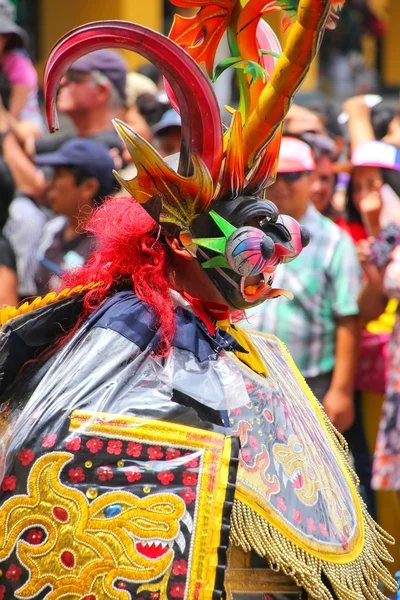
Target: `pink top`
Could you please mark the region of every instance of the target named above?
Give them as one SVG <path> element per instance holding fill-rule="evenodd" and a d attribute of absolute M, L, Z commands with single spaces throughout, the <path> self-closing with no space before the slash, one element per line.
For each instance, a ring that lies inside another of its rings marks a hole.
<path fill-rule="evenodd" d="M 1 62 L 2 68 L 11 85 L 24 85 L 36 91 L 38 90 L 38 78 L 37 73 L 31 61 L 27 55 L 20 51 L 15 50 L 7 53 L 3 58 Z"/>
<path fill-rule="evenodd" d="M 27 86 L 31 91 L 27 99 L 25 107 L 21 110 L 20 120 L 28 120 L 33 121 L 43 127 L 43 122 L 38 103 L 38 76 L 33 64 L 28 56 L 24 51 L 18 50 L 13 50 L 6 53 L 0 62 L 1 67 L 11 86 L 20 85 Z"/>

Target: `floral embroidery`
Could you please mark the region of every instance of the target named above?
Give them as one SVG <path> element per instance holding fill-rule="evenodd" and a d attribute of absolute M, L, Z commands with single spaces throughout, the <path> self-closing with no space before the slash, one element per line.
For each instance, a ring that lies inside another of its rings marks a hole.
<path fill-rule="evenodd" d="M 319 524 L 319 528 L 321 532 L 325 537 L 329 537 L 329 533 L 325 524 L 321 523 Z"/>
<path fill-rule="evenodd" d="M 188 468 L 196 468 L 198 467 L 199 459 L 198 457 L 195 457 L 184 464 Z M 192 456 L 192 453 L 187 452 L 184 456 Z"/>
<path fill-rule="evenodd" d="M 111 440 L 108 442 L 107 449 L 107 453 L 117 455 L 121 454 L 122 450 L 122 441 L 118 440 Z"/>
<path fill-rule="evenodd" d="M 138 468 L 139 467 L 131 467 L 131 468 L 126 471 L 125 470 L 125 475 L 128 481 L 128 482 L 132 483 L 136 481 L 139 481 L 142 477 L 142 476 Z"/>
<path fill-rule="evenodd" d="M 254 449 L 257 449 L 259 445 L 259 442 L 256 437 L 255 437 L 251 435 L 249 438 L 249 442 L 250 446 Z"/>
<path fill-rule="evenodd" d="M 281 441 L 285 441 L 285 434 L 283 429 L 279 427 L 277 427 L 275 431 L 276 431 L 277 438 Z"/>
<path fill-rule="evenodd" d="M 97 453 L 103 448 L 104 444 L 100 439 L 95 437 L 95 438 L 90 439 L 86 444 L 87 447 L 93 455 Z"/>
<path fill-rule="evenodd" d="M 76 483 L 83 482 L 85 479 L 85 475 L 82 468 L 80 467 L 75 467 L 77 468 L 69 469 L 68 474 L 69 478 L 72 483 Z"/>
<path fill-rule="evenodd" d="M 252 458 L 250 450 L 246 448 L 242 448 L 240 452 L 242 460 L 247 463 L 248 463 L 252 462 Z"/>
<path fill-rule="evenodd" d="M 183 560 L 175 560 L 173 563 L 173 567 L 172 571 L 174 575 L 178 576 L 179 575 L 185 575 L 187 572 L 187 564 L 186 560 L 182 559 Z"/>
<path fill-rule="evenodd" d="M 5 596 L 6 589 L 4 585 L 0 585 L 0 600 L 3 600 L 4 598 L 4 594 Z"/>
<path fill-rule="evenodd" d="M 80 450 L 81 445 L 81 441 L 80 437 L 71 437 L 73 438 L 68 438 L 66 441 L 66 450 L 72 451 L 76 451 Z"/>
<path fill-rule="evenodd" d="M 173 460 L 180 457 L 181 454 L 179 450 L 177 449 L 172 449 L 170 448 L 166 450 L 166 461 Z"/>
<path fill-rule="evenodd" d="M 43 538 L 43 534 L 42 530 L 38 529 L 32 529 L 28 531 L 26 538 L 25 538 L 28 543 L 32 545 L 38 545 L 42 542 Z"/>
<path fill-rule="evenodd" d="M 280 511 L 283 512 L 287 510 L 286 502 L 285 502 L 284 498 L 280 497 L 277 497 L 277 506 Z"/>
<path fill-rule="evenodd" d="M 307 524 L 307 529 L 312 533 L 316 533 L 317 529 L 317 528 L 313 519 L 311 518 L 307 518 L 306 522 Z"/>
<path fill-rule="evenodd" d="M 160 473 L 157 475 L 157 479 L 161 482 L 162 485 L 167 485 L 172 482 L 175 478 L 175 477 L 169 470 Z"/>
<path fill-rule="evenodd" d="M 153 460 L 161 460 L 163 457 L 163 453 L 160 446 L 154 446 L 147 449 L 147 453 L 150 459 Z"/>
<path fill-rule="evenodd" d="M 22 569 L 18 566 L 14 564 L 11 564 L 5 575 L 7 579 L 12 580 L 10 581 L 17 582 L 20 578 L 22 573 Z"/>
<path fill-rule="evenodd" d="M 159 596 L 159 592 L 151 592 L 150 595 L 150 599 L 153 600 L 158 600 Z"/>
<path fill-rule="evenodd" d="M 296 525 L 299 525 L 301 521 L 302 518 L 301 511 L 294 509 L 293 512 L 293 519 Z"/>
<path fill-rule="evenodd" d="M 137 458 L 140 456 L 142 449 L 142 444 L 131 442 L 129 442 L 127 448 L 126 453 L 130 456 Z"/>
<path fill-rule="evenodd" d="M 184 490 L 180 492 L 180 496 L 184 501 L 187 504 L 191 503 L 196 497 L 196 495 L 191 488 L 185 488 Z"/>
<path fill-rule="evenodd" d="M 173 583 L 171 586 L 170 591 L 170 595 L 174 598 L 182 598 L 184 597 L 185 587 L 183 583 Z"/>
<path fill-rule="evenodd" d="M 5 491 L 13 491 L 16 487 L 16 477 L 12 475 L 4 477 L 2 484 L 2 490 Z"/>
<path fill-rule="evenodd" d="M 97 469 L 97 474 L 100 481 L 107 481 L 113 479 L 114 476 L 113 473 L 111 466 L 107 465 L 106 466 L 102 466 Z"/>
<path fill-rule="evenodd" d="M 26 448 L 24 448 L 18 455 L 19 460 L 23 466 L 27 466 L 33 461 L 35 457 L 32 451 Z"/>
<path fill-rule="evenodd" d="M 45 434 L 43 439 L 42 446 L 42 447 L 47 448 L 52 448 L 55 444 L 57 436 L 56 434 Z"/>
<path fill-rule="evenodd" d="M 191 486 L 196 486 L 197 484 L 197 475 L 196 473 L 187 471 L 182 474 L 182 481 L 184 485 Z"/>

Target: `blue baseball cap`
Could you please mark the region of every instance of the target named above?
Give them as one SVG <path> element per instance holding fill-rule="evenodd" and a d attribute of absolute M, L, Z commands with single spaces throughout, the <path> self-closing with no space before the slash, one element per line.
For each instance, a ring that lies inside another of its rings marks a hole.
<path fill-rule="evenodd" d="M 96 178 L 100 185 L 102 193 L 106 195 L 114 192 L 116 185 L 116 181 L 113 175 L 114 163 L 107 147 L 100 143 L 87 138 L 77 137 L 65 143 L 56 152 L 40 154 L 35 157 L 35 164 L 54 167 L 58 166 L 73 167 L 78 167 L 90 177 Z"/>
<path fill-rule="evenodd" d="M 171 127 L 181 127 L 181 118 L 179 114 L 173 109 L 169 109 L 169 110 L 165 112 L 159 122 L 155 125 L 152 128 L 153 133 L 156 135 L 165 130 Z"/>

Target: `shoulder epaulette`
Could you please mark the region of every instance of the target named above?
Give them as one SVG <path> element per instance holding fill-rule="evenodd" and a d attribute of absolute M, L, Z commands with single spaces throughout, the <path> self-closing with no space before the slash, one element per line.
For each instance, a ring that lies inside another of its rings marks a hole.
<path fill-rule="evenodd" d="M 56 292 L 49 293 L 43 297 L 40 296 L 36 298 L 31 302 L 26 302 L 19 306 L 18 307 L 10 306 L 0 310 L 0 325 L 2 326 L 12 319 L 21 316 L 38 309 L 66 298 L 89 291 L 101 284 L 98 282 L 92 282 L 86 285 L 79 285 L 73 288 L 66 288 L 57 294 Z"/>

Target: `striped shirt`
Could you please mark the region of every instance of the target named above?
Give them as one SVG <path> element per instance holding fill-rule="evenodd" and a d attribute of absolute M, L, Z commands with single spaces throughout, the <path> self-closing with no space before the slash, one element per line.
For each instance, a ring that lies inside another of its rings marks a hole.
<path fill-rule="evenodd" d="M 361 272 L 354 245 L 350 237 L 331 221 L 320 213 L 310 204 L 301 222 L 311 233 L 311 242 L 294 261 L 277 267 L 273 287 L 286 289 L 295 295 L 292 301 L 284 297 L 270 300 L 259 306 L 246 312 L 249 318 L 248 328 L 274 334 L 284 342 L 304 377 L 313 377 L 330 372 L 334 369 L 336 328 L 338 318 L 358 314 L 357 298 L 361 281 Z"/>

